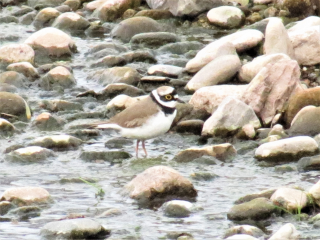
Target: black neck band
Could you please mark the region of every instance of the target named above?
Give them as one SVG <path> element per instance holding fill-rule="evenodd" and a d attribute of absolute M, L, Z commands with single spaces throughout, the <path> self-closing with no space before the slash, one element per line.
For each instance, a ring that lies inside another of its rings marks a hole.
<path fill-rule="evenodd" d="M 165 115 L 169 114 L 173 114 L 176 109 L 177 108 L 172 108 L 165 106 L 158 102 L 156 98 L 154 96 L 152 92 L 150 94 L 151 99 L 158 105 L 160 106 L 162 110 L 165 114 Z"/>

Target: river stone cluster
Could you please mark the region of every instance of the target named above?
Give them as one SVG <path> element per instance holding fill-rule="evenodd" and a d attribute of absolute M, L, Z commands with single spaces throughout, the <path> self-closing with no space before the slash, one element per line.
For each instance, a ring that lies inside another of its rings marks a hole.
<path fill-rule="evenodd" d="M 3 181 L 13 186 L 2 190 L 0 201 L 0 218 L 2 222 L 29 221 L 49 212 L 39 226 L 40 237 L 45 239 L 60 238 L 66 239 L 115 237 L 130 239 L 117 228 L 107 226 L 103 219 L 113 217 L 123 217 L 126 213 L 116 206 L 93 213 L 66 214 L 64 218 L 50 217 L 50 208 L 64 200 L 57 192 L 65 184 L 86 184 L 96 189 L 95 197 L 105 202 L 108 196 L 116 195 L 144 209 L 155 209 L 167 219 L 212 218 L 201 213 L 207 207 L 198 205 L 197 198 L 204 198 L 200 186 L 214 180 L 220 176 L 207 170 L 214 166 L 233 166 L 241 156 L 254 158 L 253 166 L 272 167 L 279 173 L 316 171 L 320 169 L 319 145 L 320 141 L 320 87 L 320 3 L 309 0 L 115 0 L 39 0 L 2 0 L 0 4 L 0 71 L 0 142 L 2 154 L 0 163 L 11 168 L 28 169 L 34 165 L 33 171 L 55 176 L 40 182 L 32 179 L 32 173 L 23 177 L 24 181 L 15 180 L 15 170 Z M 282 185 L 242 196 L 224 211 L 228 220 L 234 225 L 218 236 L 230 240 L 246 239 L 293 240 L 306 237 L 300 234 L 293 223 L 281 224 L 291 221 L 293 215 L 317 229 L 320 225 L 320 218 L 316 213 L 320 206 L 320 183 L 317 179 L 308 191 L 300 186 Z M 133 141 L 115 137 L 112 131 L 102 134 L 96 129 L 87 128 L 91 123 L 109 118 L 144 98 L 154 89 L 162 85 L 172 85 L 187 103 L 177 105 L 177 114 L 171 129 L 172 140 L 158 140 L 159 146 L 171 145 L 177 149 L 172 151 L 159 150 L 160 157 L 145 160 L 133 158 L 130 149 Z M 67 170 L 62 163 L 76 161 L 94 168 L 99 164 L 109 164 L 109 172 L 112 168 L 123 169 L 122 175 L 111 180 L 113 175 L 102 168 L 113 187 L 105 192 L 97 179 L 79 177 L 79 165 Z M 195 239 L 192 232 L 167 233 L 166 239 Z M 279 216 L 285 218 L 272 233 L 254 226 L 262 226 L 279 220 Z M 190 181 L 181 165 L 195 165 Z M 50 164 L 62 164 L 57 168 L 62 171 L 56 175 L 51 171 Z M 183 145 L 181 137 L 190 139 L 188 147 Z M 72 173 L 70 178 L 63 178 L 64 170 Z M 222 185 L 219 193 L 210 193 L 224 195 Z M 46 170 L 37 170 L 47 164 Z M 140 232 L 141 225 L 134 232 Z"/>

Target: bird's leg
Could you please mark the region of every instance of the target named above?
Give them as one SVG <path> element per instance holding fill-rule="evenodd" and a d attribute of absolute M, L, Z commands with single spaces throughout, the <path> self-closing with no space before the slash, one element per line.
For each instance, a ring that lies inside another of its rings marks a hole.
<path fill-rule="evenodd" d="M 137 140 L 136 145 L 135 151 L 136 153 L 136 157 L 139 158 L 138 155 L 139 148 L 139 144 L 140 140 Z"/>
<path fill-rule="evenodd" d="M 146 158 L 148 154 L 147 153 L 145 146 L 145 140 L 142 140 L 142 145 L 145 155 Z"/>

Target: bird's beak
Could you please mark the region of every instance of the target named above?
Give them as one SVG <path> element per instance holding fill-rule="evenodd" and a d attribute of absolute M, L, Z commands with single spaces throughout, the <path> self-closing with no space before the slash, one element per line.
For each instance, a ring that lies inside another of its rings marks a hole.
<path fill-rule="evenodd" d="M 184 101 L 178 98 L 176 98 L 176 101 L 180 103 L 186 103 Z"/>

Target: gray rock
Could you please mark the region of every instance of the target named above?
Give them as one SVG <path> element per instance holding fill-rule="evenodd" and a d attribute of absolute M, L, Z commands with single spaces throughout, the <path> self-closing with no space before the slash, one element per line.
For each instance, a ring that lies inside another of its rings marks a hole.
<path fill-rule="evenodd" d="M 0 111 L 4 116 L 8 116 L 8 117 L 12 116 L 16 117 L 21 120 L 29 120 L 31 117 L 31 112 L 29 107 L 25 100 L 21 97 L 19 95 L 7 92 L 0 92 Z"/>
<path fill-rule="evenodd" d="M 117 38 L 125 42 L 129 42 L 133 36 L 139 33 L 154 32 L 160 32 L 162 29 L 161 25 L 156 21 L 150 18 L 146 17 L 133 17 L 135 18 L 130 18 L 122 21 L 112 30 L 111 35 L 112 37 Z"/>
<path fill-rule="evenodd" d="M 265 198 L 257 198 L 247 202 L 233 206 L 229 211 L 227 215 L 228 219 L 232 221 L 236 221 L 247 220 L 251 219 L 256 221 L 268 219 L 271 215 L 277 211 L 276 205 L 275 207 L 270 200 Z"/>
<path fill-rule="evenodd" d="M 232 97 L 227 97 L 229 98 L 224 99 L 217 109 L 208 120 L 205 121 L 201 134 L 204 136 L 219 136 L 224 137 L 229 136 L 234 134 L 247 124 L 251 124 L 255 129 L 261 127 L 260 121 L 254 112 L 253 109 L 241 101 Z"/>
<path fill-rule="evenodd" d="M 297 136 L 299 137 L 294 137 L 266 143 L 262 144 L 255 152 L 255 156 L 258 160 L 271 161 L 279 162 L 288 161 L 294 161 L 301 158 L 301 157 L 313 155 L 317 154 L 319 151 L 319 147 L 316 141 L 310 137 L 304 136 Z"/>
<path fill-rule="evenodd" d="M 151 47 L 156 48 L 164 45 L 170 43 L 178 42 L 180 40 L 178 36 L 177 35 L 173 33 L 163 32 L 152 32 L 150 33 L 141 33 L 134 35 L 131 39 L 130 44 L 134 46 L 133 47 L 137 48 L 141 48 L 138 46 L 142 45 L 147 47 Z"/>
<path fill-rule="evenodd" d="M 38 71 L 37 70 L 31 63 L 27 62 L 20 62 L 18 63 L 14 63 L 7 66 L 7 70 L 10 71 L 15 71 L 24 75 L 24 76 L 29 78 L 29 80 L 35 80 L 35 78 L 39 77 Z"/>
<path fill-rule="evenodd" d="M 23 162 L 28 163 L 37 162 L 45 160 L 49 157 L 52 156 L 54 156 L 54 152 L 48 149 L 36 146 L 30 146 L 32 147 L 20 148 L 9 153 L 6 157 L 9 161 L 19 162 Z"/>
<path fill-rule="evenodd" d="M 135 50 L 137 51 L 132 51 L 124 53 L 119 56 L 123 57 L 126 61 L 127 63 L 134 62 L 139 62 L 156 63 L 157 61 L 157 60 L 153 51 L 147 50 Z"/>
<path fill-rule="evenodd" d="M 134 69 L 130 67 L 114 67 L 105 70 L 100 74 L 99 75 L 98 80 L 99 78 L 99 83 L 103 84 L 103 86 L 105 86 L 112 83 L 124 83 L 130 85 L 137 85 L 141 77 L 137 70 Z"/>
<path fill-rule="evenodd" d="M 183 72 L 183 68 L 175 66 L 170 65 L 158 64 L 159 65 L 154 65 L 149 68 L 148 70 L 148 74 L 151 75 L 155 75 L 171 77 L 177 77 Z"/>
<path fill-rule="evenodd" d="M 131 182 L 126 185 L 124 191 L 128 193 L 130 197 L 138 201 L 139 205 L 149 207 L 154 206 L 158 206 L 167 200 L 176 199 L 195 200 L 193 199 L 197 196 L 197 192 L 194 188 L 193 184 L 187 179 L 183 177 L 180 173 L 173 169 L 169 167 L 165 166 L 154 166 L 137 175 Z"/>
<path fill-rule="evenodd" d="M 258 198 L 265 198 L 270 199 L 273 194 L 277 189 L 266 189 L 268 190 L 264 190 L 257 193 L 249 194 L 240 198 L 234 202 L 236 203 L 234 204 L 239 204 L 251 201 L 252 200 Z"/>
<path fill-rule="evenodd" d="M 6 214 L 12 209 L 15 207 L 14 204 L 10 203 L 12 202 L 6 201 L 1 201 L 0 204 L 0 214 L 1 216 Z"/>
<path fill-rule="evenodd" d="M 68 101 L 64 100 L 56 99 L 58 100 L 43 100 L 41 103 L 41 107 L 48 110 L 52 112 L 65 111 L 83 111 L 83 108 L 81 103 Z"/>
<path fill-rule="evenodd" d="M 61 30 L 66 31 L 73 33 L 78 33 L 82 32 L 90 26 L 90 22 L 86 19 L 78 14 L 73 12 L 67 12 L 58 16 L 53 23 L 52 26 Z"/>
<path fill-rule="evenodd" d="M 27 3 L 27 5 L 35 9 L 39 9 L 39 8 L 41 9 L 47 7 L 51 7 L 58 6 L 64 2 L 66 0 L 28 0 Z"/>
<path fill-rule="evenodd" d="M 12 85 L 18 88 L 25 88 L 25 84 L 27 81 L 26 77 L 23 75 L 17 72 L 13 71 L 7 71 L 0 74 L 0 83 L 4 83 Z"/>
<path fill-rule="evenodd" d="M 199 50 L 204 47 L 204 44 L 201 43 L 197 41 L 188 41 L 184 42 L 170 43 L 163 46 L 158 49 L 159 52 L 170 52 L 170 53 L 182 55 L 185 54 L 190 51 L 195 50 Z"/>
<path fill-rule="evenodd" d="M 127 159 L 133 157 L 129 153 L 124 151 L 110 150 L 106 150 L 104 151 L 83 151 L 80 156 L 81 159 L 89 161 L 102 160 L 113 163 L 121 161 L 120 162 L 125 159 Z"/>
<path fill-rule="evenodd" d="M 33 24 L 37 29 L 40 29 L 44 27 L 48 27 L 52 25 L 53 21 L 61 14 L 57 9 L 50 7 L 42 9 L 37 13 L 37 14 L 34 19 Z"/>
<path fill-rule="evenodd" d="M 97 238 L 108 235 L 110 234 L 110 230 L 105 229 L 101 224 L 93 220 L 85 218 L 74 219 L 64 220 L 52 222 L 47 223 L 41 230 L 40 235 L 46 238 L 53 238 L 74 239 L 93 238 Z"/>
<path fill-rule="evenodd" d="M 126 59 L 124 57 L 115 55 L 108 55 L 110 56 L 106 56 L 93 63 L 91 66 L 92 68 L 99 67 L 103 67 L 105 68 L 117 66 L 121 66 L 126 64 Z"/>
<path fill-rule="evenodd" d="M 165 215 L 172 217 L 180 217 L 178 218 L 188 217 L 191 213 L 194 208 L 194 205 L 190 202 L 182 200 L 173 200 L 163 204 L 162 208 L 163 208 Z"/>
<path fill-rule="evenodd" d="M 7 216 L 11 216 L 16 219 L 20 221 L 28 221 L 30 218 L 39 217 L 41 213 L 41 208 L 40 208 L 37 206 L 24 206 L 17 208 L 13 209 L 8 212 Z"/>
<path fill-rule="evenodd" d="M 187 120 L 181 121 L 177 124 L 176 129 L 177 132 L 182 133 L 192 133 L 197 135 L 201 135 L 201 133 L 204 123 L 204 121 L 199 119 L 196 119 L 192 120 Z"/>
<path fill-rule="evenodd" d="M 99 95 L 96 97 L 100 100 L 103 100 L 107 98 L 112 98 L 120 94 L 124 94 L 133 97 L 143 95 L 144 93 L 142 90 L 136 87 L 122 83 L 113 83 L 115 84 L 111 84 L 107 85 L 107 87 L 103 89 Z"/>
<path fill-rule="evenodd" d="M 44 112 L 37 116 L 35 120 L 33 122 L 33 126 L 34 126 L 41 130 L 46 131 L 51 131 L 55 130 L 62 129 L 62 128 L 66 122 L 61 118 L 50 114 L 51 113 Z"/>
<path fill-rule="evenodd" d="M 301 171 L 309 171 L 320 170 L 320 155 L 315 155 L 317 156 L 308 157 L 304 157 L 299 160 L 297 164 L 297 168 Z"/>

